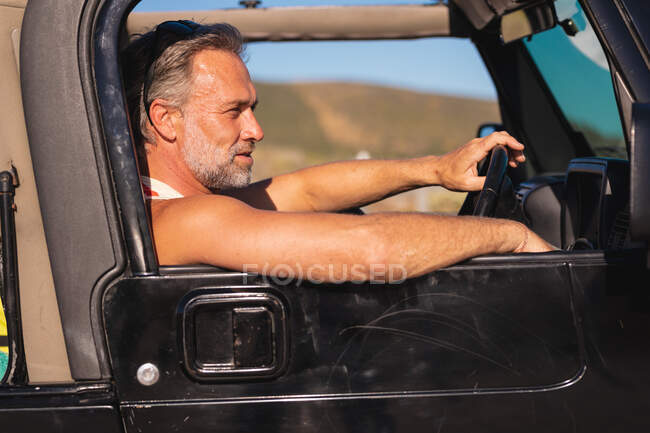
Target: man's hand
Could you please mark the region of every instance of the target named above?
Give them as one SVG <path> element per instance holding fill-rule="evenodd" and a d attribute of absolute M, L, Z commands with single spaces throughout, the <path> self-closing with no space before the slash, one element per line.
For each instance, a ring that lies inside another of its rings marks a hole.
<path fill-rule="evenodd" d="M 509 157 L 509 166 L 514 167 L 526 160 L 523 154 L 524 145 L 519 142 L 505 131 L 499 131 L 482 138 L 474 139 L 455 150 L 437 159 L 436 166 L 437 184 L 453 191 L 473 191 L 480 190 L 483 186 L 485 178 L 478 175 L 477 165 L 496 145 L 504 145 L 508 151 Z"/>
<path fill-rule="evenodd" d="M 517 247 L 512 251 L 515 253 L 536 253 L 553 251 L 558 249 L 544 240 L 534 232 L 522 224 L 521 227 L 523 234 L 522 239 Z"/>

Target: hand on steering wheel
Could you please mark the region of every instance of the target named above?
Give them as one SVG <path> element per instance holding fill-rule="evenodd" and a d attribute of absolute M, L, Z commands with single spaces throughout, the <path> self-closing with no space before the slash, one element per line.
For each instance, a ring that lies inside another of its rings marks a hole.
<path fill-rule="evenodd" d="M 479 191 L 483 185 L 485 179 L 478 173 L 477 164 L 488 156 L 491 150 L 500 145 L 507 149 L 506 164 L 515 167 L 526 160 L 523 151 L 525 146 L 505 131 L 499 131 L 485 137 L 474 139 L 437 159 L 437 176 L 436 183 L 452 191 Z"/>
<path fill-rule="evenodd" d="M 485 216 L 489 217 L 494 216 L 496 207 L 502 186 L 506 177 L 506 173 L 508 162 L 508 153 L 503 145 L 498 145 L 492 150 L 489 162 L 485 176 L 485 182 L 473 209 L 472 215 L 477 216 Z"/>

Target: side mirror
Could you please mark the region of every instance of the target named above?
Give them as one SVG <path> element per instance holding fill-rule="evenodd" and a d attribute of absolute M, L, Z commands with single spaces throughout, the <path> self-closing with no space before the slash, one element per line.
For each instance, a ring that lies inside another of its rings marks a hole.
<path fill-rule="evenodd" d="M 491 133 L 504 130 L 504 128 L 502 124 L 492 123 L 484 123 L 479 126 L 476 137 L 481 138 L 491 134 Z"/>
<path fill-rule="evenodd" d="M 632 125 L 630 137 L 630 232 L 632 240 L 637 241 L 650 242 L 650 103 L 633 103 L 632 108 Z"/>

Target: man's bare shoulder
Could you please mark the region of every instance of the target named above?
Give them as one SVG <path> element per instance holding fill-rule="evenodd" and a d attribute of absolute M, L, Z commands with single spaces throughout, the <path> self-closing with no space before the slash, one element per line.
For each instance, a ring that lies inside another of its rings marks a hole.
<path fill-rule="evenodd" d="M 166 200 L 152 201 L 151 206 L 152 232 L 161 264 L 204 262 L 201 252 L 197 245 L 202 244 L 207 238 L 226 240 L 232 233 L 236 233 L 235 228 L 244 225 L 250 225 L 259 212 L 265 212 L 253 208 L 241 201 L 231 197 L 216 195 L 199 195 L 183 198 Z"/>
<path fill-rule="evenodd" d="M 175 199 L 155 201 L 151 203 L 151 211 L 152 223 L 154 227 L 163 225 L 170 224 L 177 228 L 181 226 L 189 227 L 195 224 L 210 223 L 227 220 L 237 219 L 249 216 L 257 212 L 262 212 L 235 198 L 216 194 L 209 195 L 205 194 Z"/>
<path fill-rule="evenodd" d="M 170 210 L 175 211 L 180 211 L 184 209 L 188 211 L 195 211 L 205 207 L 214 208 L 220 206 L 250 208 L 245 202 L 237 198 L 228 195 L 216 194 L 200 194 L 187 197 L 164 200 L 151 200 L 151 206 L 152 216 L 156 214 L 160 214 Z"/>

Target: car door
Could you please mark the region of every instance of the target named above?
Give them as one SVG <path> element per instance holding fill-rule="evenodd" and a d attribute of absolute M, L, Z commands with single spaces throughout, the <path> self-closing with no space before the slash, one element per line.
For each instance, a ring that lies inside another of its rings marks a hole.
<path fill-rule="evenodd" d="M 583 376 L 584 366 L 566 256 L 561 254 L 550 257 L 501 257 L 476 260 L 396 284 L 314 284 L 305 282 L 280 284 L 251 276 L 205 268 L 161 268 L 158 276 L 123 280 L 107 289 L 104 299 L 104 316 L 112 366 L 128 431 L 162 431 L 178 425 L 189 431 L 236 431 L 262 428 L 273 431 L 383 431 L 428 430 L 442 419 L 450 396 L 464 405 L 477 400 L 491 402 L 491 396 L 541 392 L 568 387 Z"/>

